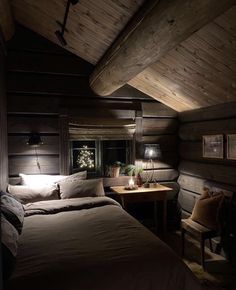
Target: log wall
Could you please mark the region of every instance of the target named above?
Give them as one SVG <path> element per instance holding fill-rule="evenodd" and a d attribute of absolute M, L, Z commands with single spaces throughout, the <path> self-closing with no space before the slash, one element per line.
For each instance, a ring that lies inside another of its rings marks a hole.
<path fill-rule="evenodd" d="M 5 59 L 4 50 L 1 44 L 4 42 L 0 42 L 0 184 L 0 190 L 5 190 L 8 180 L 8 171 L 7 144 L 7 120 L 6 103 L 5 72 Z M 1 36 L 1 31 L 0 33 L 0 38 Z"/>
<path fill-rule="evenodd" d="M 7 92 L 9 167 L 9 177 L 17 176 L 20 172 L 29 173 L 68 174 L 70 161 L 68 123 L 69 117 L 74 118 L 78 117 L 88 119 L 92 118 L 103 119 L 107 118 L 126 119 L 135 119 L 135 112 L 141 109 L 142 102 L 150 103 L 151 98 L 129 86 L 123 88 L 110 96 L 103 98 L 95 95 L 89 87 L 88 78 L 93 66 L 87 62 L 73 55 L 43 38 L 17 25 L 15 35 L 12 40 L 8 42 L 7 47 L 8 56 L 7 61 Z M 45 143 L 36 150 L 26 145 L 30 132 L 38 132 Z"/>
<path fill-rule="evenodd" d="M 136 126 L 136 133 L 137 131 L 136 140 L 136 161 L 137 165 L 141 161 L 143 165 L 144 171 L 142 174 L 144 181 L 149 175 L 151 170 L 150 163 L 143 159 L 144 151 L 144 144 L 160 144 L 162 155 L 162 159 L 154 161 L 154 178 L 159 182 L 175 182 L 178 177 L 177 164 L 178 166 L 178 153 L 176 149 L 178 140 L 178 126 L 177 113 L 173 110 L 162 104 L 155 102 L 150 103 L 142 103 L 141 117 L 137 117 Z"/>
<path fill-rule="evenodd" d="M 179 116 L 181 123 L 179 133 L 180 140 L 179 149 L 179 153 L 181 161 L 179 167 L 180 175 L 178 181 L 180 185 L 179 201 L 185 214 L 191 214 L 195 202 L 202 192 L 204 181 L 209 180 L 220 184 L 232 191 L 236 192 L 236 160 L 231 160 L 227 159 L 226 144 L 226 138 L 227 134 L 236 134 L 236 103 L 228 103 L 182 113 Z M 202 135 L 210 135 L 214 134 L 224 134 L 224 159 L 203 158 Z"/>

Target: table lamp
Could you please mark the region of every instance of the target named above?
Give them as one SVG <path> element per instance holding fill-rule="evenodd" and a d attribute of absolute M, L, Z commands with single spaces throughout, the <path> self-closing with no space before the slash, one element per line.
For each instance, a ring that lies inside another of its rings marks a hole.
<path fill-rule="evenodd" d="M 144 187 L 149 187 L 149 183 L 152 182 L 156 183 L 156 181 L 154 177 L 154 164 L 153 160 L 155 160 L 160 159 L 162 154 L 161 153 L 160 145 L 158 144 L 144 144 L 144 159 L 147 159 L 148 161 L 146 164 L 146 170 L 148 166 L 148 162 L 150 165 L 151 171 L 151 175 L 147 175 L 146 182 L 144 183 Z"/>

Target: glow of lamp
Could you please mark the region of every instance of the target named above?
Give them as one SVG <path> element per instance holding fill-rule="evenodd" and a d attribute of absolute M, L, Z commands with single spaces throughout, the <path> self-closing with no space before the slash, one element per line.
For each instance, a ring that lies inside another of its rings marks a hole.
<path fill-rule="evenodd" d="M 129 181 L 129 186 L 130 188 L 134 188 L 134 181 L 132 177 Z"/>

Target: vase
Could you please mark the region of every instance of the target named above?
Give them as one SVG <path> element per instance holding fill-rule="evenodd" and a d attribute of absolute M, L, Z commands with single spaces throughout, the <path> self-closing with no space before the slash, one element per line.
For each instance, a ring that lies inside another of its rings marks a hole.
<path fill-rule="evenodd" d="M 141 187 L 143 183 L 142 182 L 142 178 L 140 174 L 138 172 L 137 176 L 136 181 L 137 186 L 140 187 Z"/>
<path fill-rule="evenodd" d="M 121 167 L 114 166 L 116 167 L 112 167 L 111 170 L 111 177 L 117 178 L 118 176 L 119 178 L 120 168 Z"/>

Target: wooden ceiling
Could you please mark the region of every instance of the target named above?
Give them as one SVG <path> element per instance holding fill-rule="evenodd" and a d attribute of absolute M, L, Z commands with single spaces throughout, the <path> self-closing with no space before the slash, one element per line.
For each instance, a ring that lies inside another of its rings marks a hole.
<path fill-rule="evenodd" d="M 156 63 L 146 69 L 129 82 L 130 85 L 147 94 L 159 101 L 180 112 L 236 100 L 236 6 L 233 7 L 191 36 L 169 52 Z M 96 64 L 124 27 L 145 1 L 141 0 L 82 0 L 76 5 L 71 7 L 67 26 L 68 32 L 64 33 L 68 44 L 65 48 L 92 64 Z M 11 0 L 15 19 L 20 23 L 55 43 L 59 44 L 54 32 L 58 29 L 57 21 L 62 22 L 67 0 L 43 0 L 39 1 L 23 0 Z"/>
<path fill-rule="evenodd" d="M 92 64 L 96 64 L 130 19 L 145 1 L 143 0 L 80 0 L 78 4 L 70 7 L 66 28 L 69 32 L 65 32 L 65 38 L 68 44 L 65 48 Z M 26 0 L 10 0 L 15 18 L 19 23 L 36 32 L 55 43 L 60 45 L 55 35 L 55 31 L 60 28 L 56 21 L 58 21 L 62 24 L 67 0 L 42 0 L 38 1 Z"/>
<path fill-rule="evenodd" d="M 236 6 L 235 6 L 201 29 L 168 53 L 157 62 L 146 69 L 128 83 L 131 85 L 163 103 L 178 111 L 184 111 L 236 100 Z"/>

